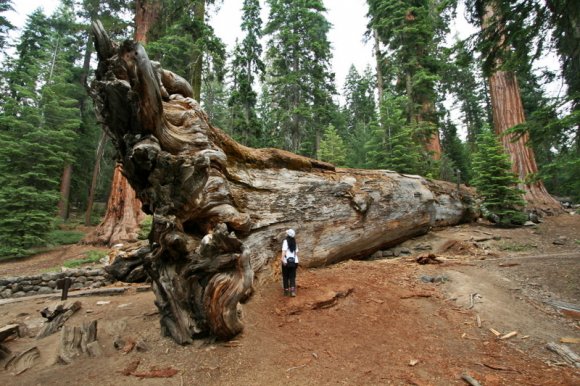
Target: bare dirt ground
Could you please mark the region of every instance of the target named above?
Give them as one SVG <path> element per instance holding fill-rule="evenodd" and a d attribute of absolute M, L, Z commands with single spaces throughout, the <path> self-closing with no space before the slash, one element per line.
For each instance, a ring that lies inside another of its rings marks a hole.
<path fill-rule="evenodd" d="M 499 229 L 482 224 L 471 224 L 438 230 L 402 244 L 411 254 L 392 259 L 368 261 L 348 261 L 322 269 L 300 269 L 298 275 L 298 297 L 283 297 L 278 278 L 259 278 L 253 298 L 243 308 L 246 330 L 231 342 L 199 341 L 190 346 L 180 346 L 161 336 L 153 293 L 129 289 L 124 295 L 80 298 L 83 307 L 66 324 L 76 326 L 92 320 L 98 320 L 98 340 L 104 355 L 96 358 L 80 357 L 70 365 L 54 364 L 58 349 L 59 333 L 40 340 L 28 337 L 16 338 L 5 345 L 15 353 L 36 345 L 41 354 L 32 368 L 17 376 L 0 362 L 0 384 L 13 385 L 318 385 L 463 385 L 462 375 L 467 374 L 484 385 L 580 385 L 580 372 L 546 349 L 547 342 L 559 343 L 561 338 L 580 338 L 580 325 L 577 313 L 563 314 L 551 304 L 559 302 L 580 306 L 580 214 L 546 218 L 539 226 L 514 229 Z M 54 303 L 55 299 L 37 298 L 0 306 L 0 326 L 14 322 L 26 323 L 32 336 L 43 321 L 38 311 Z M 23 261 L 0 264 L 1 276 L 37 273 L 81 252 L 83 247 L 74 247 Z M 145 342 L 148 351 L 140 352 L 134 349 L 127 353 L 113 347 L 116 337 Z M 420 265 L 414 260 L 418 254 L 431 252 L 443 263 Z M 136 375 L 163 368 L 174 376 L 166 378 L 141 378 Z M 518 334 L 502 341 L 490 329 L 503 335 L 516 330 Z M 121 374 L 132 364 L 138 368 L 131 376 Z M 566 344 L 573 351 L 580 352 L 580 344 Z"/>

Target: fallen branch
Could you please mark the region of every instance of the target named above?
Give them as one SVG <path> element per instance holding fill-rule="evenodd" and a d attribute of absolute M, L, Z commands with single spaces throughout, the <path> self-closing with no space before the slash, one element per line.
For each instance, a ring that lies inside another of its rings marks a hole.
<path fill-rule="evenodd" d="M 512 368 L 500 366 L 498 365 L 493 365 L 485 363 L 478 363 L 483 366 L 494 370 L 503 371 L 509 371 L 514 372 L 521 373 L 521 372 Z"/>
<path fill-rule="evenodd" d="M 292 367 L 287 369 L 286 372 L 290 372 L 289 371 L 304 367 L 308 364 L 303 364 L 298 366 Z"/>

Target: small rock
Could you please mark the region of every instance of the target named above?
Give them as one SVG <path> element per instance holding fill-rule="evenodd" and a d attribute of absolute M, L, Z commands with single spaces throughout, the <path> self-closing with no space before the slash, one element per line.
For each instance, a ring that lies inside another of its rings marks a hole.
<path fill-rule="evenodd" d="M 536 223 L 535 223 L 531 221 L 526 221 L 523 225 L 527 227 L 536 226 Z"/>
<path fill-rule="evenodd" d="M 412 367 L 418 364 L 419 362 L 419 360 L 413 359 L 411 361 L 410 359 L 409 366 L 411 366 Z"/>
<path fill-rule="evenodd" d="M 408 248 L 400 248 L 399 252 L 402 254 L 408 255 L 412 253 L 410 249 Z"/>
<path fill-rule="evenodd" d="M 150 350 L 149 346 L 147 344 L 144 340 L 140 340 L 136 343 L 135 348 L 138 352 L 146 352 Z"/>
<path fill-rule="evenodd" d="M 558 240 L 554 240 L 553 243 L 555 245 L 563 245 L 567 244 L 565 242 L 565 240 L 557 239 Z"/>
<path fill-rule="evenodd" d="M 22 291 L 19 291 L 12 294 L 13 299 L 14 298 L 18 298 L 27 296 L 26 295 L 26 293 Z"/>
<path fill-rule="evenodd" d="M 49 294 L 54 292 L 54 290 L 52 288 L 48 287 L 40 287 L 37 292 L 39 294 Z"/>

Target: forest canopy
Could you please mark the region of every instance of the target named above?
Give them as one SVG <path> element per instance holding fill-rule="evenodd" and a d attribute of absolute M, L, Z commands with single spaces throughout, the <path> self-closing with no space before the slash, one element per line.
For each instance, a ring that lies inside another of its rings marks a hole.
<path fill-rule="evenodd" d="M 275 147 L 345 167 L 391 170 L 469 184 L 485 181 L 486 170 L 474 165 L 474 155 L 482 155 L 477 140 L 482 133 L 493 132 L 508 153 L 526 151 L 525 166 L 534 164 L 514 180 L 520 190 L 539 184 L 552 195 L 580 201 L 580 37 L 576 27 L 580 22 L 575 2 L 562 0 L 486 0 L 446 1 L 366 0 L 367 45 L 377 63 L 361 70 L 352 65 L 345 79 L 336 79 L 332 64 L 331 24 L 323 0 L 238 0 L 243 15 L 238 22 L 242 32 L 234 47 L 228 47 L 215 33 L 211 18 L 231 3 L 214 0 L 105 0 L 62 0 L 51 16 L 39 9 L 28 15 L 24 27 L 17 32 L 8 17 L 14 4 L 11 0 L 0 0 L 0 50 L 2 54 L 0 120 L 0 257 L 23 256 L 33 248 L 50 244 L 52 231 L 70 220 L 72 215 L 88 211 L 88 219 L 98 223 L 103 205 L 109 197 L 117 155 L 97 122 L 88 89 L 94 75 L 95 51 L 89 31 L 92 21 L 100 20 L 114 39 L 132 38 L 141 42 L 152 60 L 186 79 L 212 122 L 242 144 L 254 147 Z M 512 122 L 496 110 L 514 100 L 499 101 L 493 85 L 503 73 L 517 94 L 522 115 Z M 468 19 L 479 32 L 463 40 L 454 39 L 449 26 L 456 17 L 459 3 L 469 10 Z M 538 62 L 550 52 L 558 53 L 560 71 L 538 71 Z M 560 80 L 567 90 L 555 98 L 546 94 L 544 84 Z M 451 99 L 459 115 L 449 112 Z M 523 148 L 509 150 L 519 140 Z M 500 121 L 512 123 L 499 130 Z"/>

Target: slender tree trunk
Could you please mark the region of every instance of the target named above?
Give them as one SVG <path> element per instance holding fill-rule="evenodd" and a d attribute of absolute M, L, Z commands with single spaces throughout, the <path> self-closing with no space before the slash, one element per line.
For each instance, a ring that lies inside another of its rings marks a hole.
<path fill-rule="evenodd" d="M 376 63 L 377 87 L 379 104 L 379 107 L 383 99 L 384 91 L 384 83 L 382 69 L 382 55 L 380 49 L 380 41 L 377 30 L 373 28 L 373 36 L 375 41 L 374 50 L 375 57 Z"/>
<path fill-rule="evenodd" d="M 198 101 L 200 101 L 201 91 L 203 60 L 203 50 L 199 45 L 202 38 L 203 31 L 203 27 L 205 24 L 205 0 L 194 0 L 194 33 L 192 34 L 192 38 L 194 45 L 192 59 L 192 68 L 191 85 L 193 89 L 193 98 Z"/>
<path fill-rule="evenodd" d="M 85 225 L 90 227 L 91 223 L 91 218 L 94 201 L 94 199 L 98 177 L 100 173 L 100 165 L 103 157 L 106 141 L 107 140 L 106 133 L 102 131 L 97 150 L 95 160 L 95 164 L 92 177 L 87 204 L 87 208 L 85 214 Z"/>
<path fill-rule="evenodd" d="M 528 132 L 516 138 L 512 135 L 505 135 L 506 131 L 517 125 L 526 122 L 523 105 L 516 77 L 513 72 L 501 70 L 501 59 L 497 58 L 495 65 L 495 70 L 488 79 L 494 130 L 500 138 L 505 149 L 509 155 L 512 163 L 512 168 L 521 181 L 519 187 L 525 192 L 524 197 L 528 210 L 537 210 L 549 213 L 561 211 L 561 205 L 547 191 L 542 181 L 534 179 L 538 171 L 533 149 L 527 145 L 529 139 Z M 494 6 L 493 1 L 486 9 L 482 26 L 490 29 L 490 21 L 494 19 Z M 495 28 L 501 33 L 501 24 L 497 23 Z M 502 43 L 505 38 L 501 34 L 498 44 Z"/>
<path fill-rule="evenodd" d="M 69 215 L 69 205 L 71 184 L 72 174 L 73 165 L 69 163 L 67 163 L 64 168 L 61 180 L 60 191 L 60 199 L 58 204 L 59 216 L 62 220 L 67 220 Z"/>

